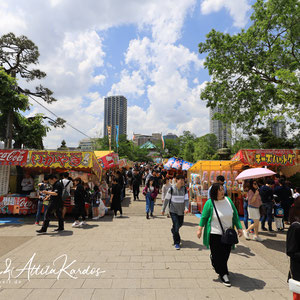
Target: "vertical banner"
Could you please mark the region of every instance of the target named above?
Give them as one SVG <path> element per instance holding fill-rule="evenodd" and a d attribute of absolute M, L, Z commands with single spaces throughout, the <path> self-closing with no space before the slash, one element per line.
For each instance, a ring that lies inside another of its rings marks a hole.
<path fill-rule="evenodd" d="M 165 141 L 163 136 L 161 132 L 162 147 L 164 150 L 165 146 Z"/>
<path fill-rule="evenodd" d="M 109 151 L 111 151 L 111 126 L 107 126 L 108 135 L 109 141 Z"/>
<path fill-rule="evenodd" d="M 119 125 L 116 125 L 116 142 L 117 150 L 119 147 L 119 143 L 118 145 L 119 137 Z"/>

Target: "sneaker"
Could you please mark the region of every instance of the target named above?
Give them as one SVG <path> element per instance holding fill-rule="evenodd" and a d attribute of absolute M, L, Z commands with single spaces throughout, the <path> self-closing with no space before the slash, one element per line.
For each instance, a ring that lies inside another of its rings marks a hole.
<path fill-rule="evenodd" d="M 56 232 L 59 232 L 64 231 L 64 228 L 57 228 L 52 231 Z"/>
<path fill-rule="evenodd" d="M 37 233 L 41 234 L 46 233 L 46 229 L 45 231 L 42 227 L 40 230 L 36 230 Z"/>
<path fill-rule="evenodd" d="M 149 219 L 149 213 L 147 213 L 146 216 L 147 219 Z"/>
<path fill-rule="evenodd" d="M 243 234 L 246 240 L 250 240 L 250 236 L 248 232 L 249 231 L 243 230 Z"/>
<path fill-rule="evenodd" d="M 264 231 L 268 231 L 267 228 L 264 227 L 260 228 Z"/>
<path fill-rule="evenodd" d="M 227 274 L 226 274 L 221 277 L 220 275 L 220 278 L 223 284 L 228 287 L 231 287 L 231 283 L 230 282 Z"/>
<path fill-rule="evenodd" d="M 270 227 L 269 232 L 273 232 L 275 231 L 271 228 Z"/>
<path fill-rule="evenodd" d="M 150 216 L 153 217 L 153 213 L 150 213 Z"/>
<path fill-rule="evenodd" d="M 79 227 L 80 223 L 77 221 L 75 221 L 72 225 L 73 229 L 75 227 Z"/>
<path fill-rule="evenodd" d="M 35 226 L 36 224 L 38 227 L 39 223 L 40 222 L 35 222 Z"/>
<path fill-rule="evenodd" d="M 80 222 L 79 226 L 86 226 L 87 225 L 86 221 L 81 221 L 83 222 Z"/>
<path fill-rule="evenodd" d="M 258 236 L 254 236 L 253 239 L 255 241 L 261 242 L 264 240 Z"/>
<path fill-rule="evenodd" d="M 179 244 L 175 244 L 175 248 L 176 250 L 180 250 L 180 245 Z"/>
<path fill-rule="evenodd" d="M 96 217 L 91 218 L 94 220 L 98 220 L 100 218 L 98 216 Z"/>

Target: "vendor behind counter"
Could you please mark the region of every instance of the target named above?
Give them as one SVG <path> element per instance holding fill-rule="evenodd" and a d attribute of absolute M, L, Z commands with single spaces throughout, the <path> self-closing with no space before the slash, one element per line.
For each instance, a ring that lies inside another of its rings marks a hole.
<path fill-rule="evenodd" d="M 22 194 L 27 195 L 29 195 L 33 190 L 34 192 L 34 181 L 30 174 L 27 172 L 26 172 L 24 177 L 21 182 L 21 188 Z"/>

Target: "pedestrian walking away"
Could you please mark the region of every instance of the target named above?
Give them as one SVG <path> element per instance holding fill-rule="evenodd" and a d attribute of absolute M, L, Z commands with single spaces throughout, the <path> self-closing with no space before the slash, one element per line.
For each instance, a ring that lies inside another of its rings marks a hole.
<path fill-rule="evenodd" d="M 142 182 L 142 176 L 138 169 L 134 169 L 132 177 L 132 187 L 133 191 L 134 201 L 139 199 L 140 186 Z"/>
<path fill-rule="evenodd" d="M 272 226 L 272 221 L 273 201 L 273 191 L 271 187 L 273 183 L 274 182 L 270 179 L 266 179 L 266 184 L 262 186 L 259 190 L 259 193 L 261 197 L 262 205 L 263 206 L 266 213 L 262 216 L 261 221 L 261 226 L 262 230 L 267 231 L 267 229 L 265 225 L 266 220 L 268 220 L 268 229 L 271 233 L 273 231 Z"/>
<path fill-rule="evenodd" d="M 179 232 L 180 227 L 182 227 L 184 220 L 184 214 L 188 212 L 189 203 L 189 199 L 186 187 L 185 186 L 185 179 L 183 175 L 176 175 L 176 184 L 170 187 L 165 197 L 162 210 L 162 215 L 164 215 L 167 207 L 169 207 L 169 211 L 172 221 L 173 227 L 172 225 L 171 231 L 173 236 L 174 246 L 176 250 L 180 250 L 180 246 L 181 238 Z"/>
<path fill-rule="evenodd" d="M 229 278 L 228 266 L 227 265 L 231 250 L 235 246 L 222 242 L 221 239 L 223 234 L 227 229 L 236 227 L 238 231 L 238 236 L 243 236 L 242 228 L 236 208 L 231 199 L 224 196 L 224 189 L 222 184 L 218 183 L 213 183 L 210 194 L 211 198 L 207 200 L 203 209 L 199 226 L 197 233 L 197 236 L 200 240 L 204 227 L 203 240 L 203 244 L 208 248 L 210 248 L 211 254 L 211 262 L 213 267 L 224 285 L 230 288 L 231 284 Z M 217 210 L 219 217 L 219 219 L 216 213 Z"/>
<path fill-rule="evenodd" d="M 150 178 L 145 187 L 143 191 L 144 196 L 145 194 L 146 200 L 146 218 L 149 219 L 149 214 L 150 212 L 150 216 L 153 217 L 154 208 L 154 204 L 157 196 L 158 194 L 158 189 L 154 184 L 154 179 L 152 178 Z"/>
<path fill-rule="evenodd" d="M 45 219 L 47 208 L 48 210 L 49 200 L 50 196 L 45 194 L 44 191 L 49 190 L 50 190 L 50 187 L 48 181 L 48 176 L 45 175 L 44 178 L 43 182 L 39 184 L 38 189 L 39 198 L 38 203 L 36 218 L 35 225 L 39 225 L 40 217 L 43 207 L 44 209 L 44 215 L 43 220 Z"/>
<path fill-rule="evenodd" d="M 41 229 L 36 231 L 38 233 L 46 233 L 50 222 L 50 218 L 52 213 L 55 212 L 58 219 L 58 228 L 54 230 L 57 231 L 63 231 L 64 229 L 64 222 L 62 216 L 62 207 L 63 205 L 62 200 L 63 184 L 59 181 L 55 175 L 51 174 L 48 179 L 49 183 L 53 186 L 52 191 L 44 191 L 45 195 L 50 195 L 50 203 L 48 207 L 43 225 Z"/>
<path fill-rule="evenodd" d="M 77 177 L 74 181 L 76 188 L 74 194 L 74 202 L 75 206 L 73 210 L 73 215 L 75 220 L 73 224 L 72 223 L 72 227 L 81 227 L 85 225 L 87 225 L 85 220 L 86 220 L 85 202 L 85 198 L 86 192 L 82 183 L 82 182 L 81 178 Z M 81 223 L 79 220 L 80 216 L 82 219 Z"/>
<path fill-rule="evenodd" d="M 116 218 L 118 210 L 120 212 L 120 216 L 122 216 L 122 208 L 121 204 L 122 200 L 122 192 L 121 187 L 118 183 L 118 179 L 117 178 L 113 176 L 112 179 L 111 198 L 110 197 L 111 208 L 114 212 L 114 215 Z"/>

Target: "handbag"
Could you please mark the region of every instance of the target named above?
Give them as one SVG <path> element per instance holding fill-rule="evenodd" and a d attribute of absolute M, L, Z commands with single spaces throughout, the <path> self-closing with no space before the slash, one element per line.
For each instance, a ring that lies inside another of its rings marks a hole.
<path fill-rule="evenodd" d="M 294 279 L 293 278 L 292 272 L 290 268 L 290 274 L 291 278 L 288 280 L 289 286 L 289 290 L 297 294 L 300 294 L 300 281 L 298 281 Z"/>
<path fill-rule="evenodd" d="M 216 208 L 215 205 L 214 200 L 211 200 L 213 204 L 215 211 L 223 233 L 221 238 L 221 242 L 225 244 L 231 245 L 238 244 L 238 237 L 236 231 L 232 228 L 228 228 L 225 232 L 224 230 Z"/>

